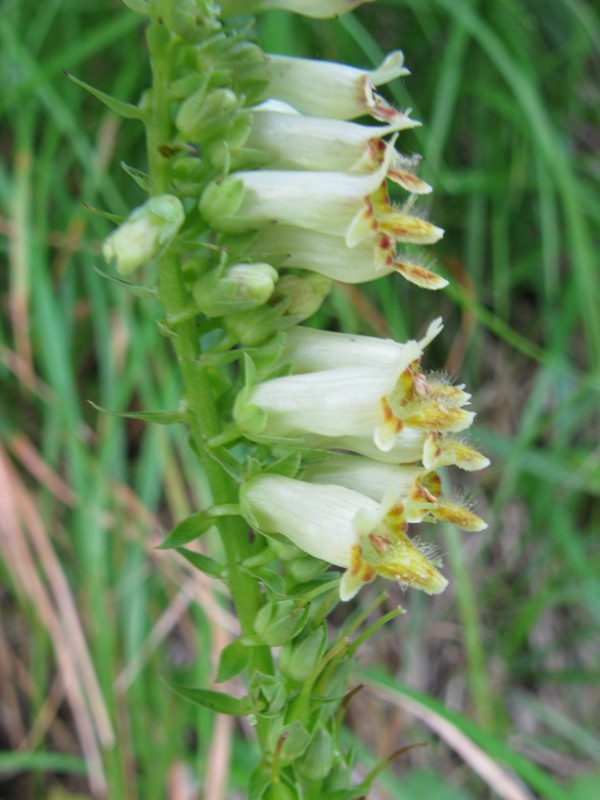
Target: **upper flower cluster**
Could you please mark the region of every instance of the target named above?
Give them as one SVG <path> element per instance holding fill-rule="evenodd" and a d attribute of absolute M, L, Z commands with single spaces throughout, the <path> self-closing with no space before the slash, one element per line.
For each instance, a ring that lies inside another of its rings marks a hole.
<path fill-rule="evenodd" d="M 177 141 L 165 149 L 175 154 L 169 168 L 174 195 L 160 194 L 139 209 L 106 241 L 104 251 L 124 274 L 182 241 L 200 246 L 183 266 L 191 313 L 208 317 L 206 331 L 219 326 L 225 333 L 215 350 L 216 363 L 228 363 L 226 349 L 238 346 L 246 352 L 245 384 L 231 403 L 233 430 L 255 443 L 301 448 L 300 469 L 281 475 L 268 455 L 241 492 L 241 510 L 247 520 L 266 535 L 283 534 L 306 552 L 345 569 L 340 595 L 346 600 L 377 574 L 435 594 L 447 585 L 431 547 L 408 537 L 409 524 L 443 519 L 469 531 L 486 526 L 469 508 L 444 498 L 436 469 L 453 464 L 468 471 L 486 467 L 488 460 L 461 438 L 474 419 L 466 389 L 422 370 L 423 351 L 443 327 L 437 318 L 422 339 L 403 343 L 303 328 L 298 324 L 317 310 L 335 280 L 356 284 L 395 272 L 422 288 L 439 289 L 448 283 L 424 264 L 413 246 L 438 242 L 444 231 L 413 211 L 419 198 L 432 188 L 416 175 L 420 157 L 402 155 L 396 147 L 401 132 L 421 124 L 386 101 L 377 88 L 408 74 L 401 51 L 392 52 L 374 71 L 328 62 L 264 54 L 234 29 L 228 34 L 197 31 L 199 41 L 181 39 L 180 66 L 171 85 Z M 315 17 L 336 16 L 360 4 L 357 0 L 222 0 L 215 12 L 221 19 L 278 7 Z M 401 205 L 390 200 L 390 185 L 408 194 Z M 377 122 L 367 125 L 354 121 L 367 115 Z"/>

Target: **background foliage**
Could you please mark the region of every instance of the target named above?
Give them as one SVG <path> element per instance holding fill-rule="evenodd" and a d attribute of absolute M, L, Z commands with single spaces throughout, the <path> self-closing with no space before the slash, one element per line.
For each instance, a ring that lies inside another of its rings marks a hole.
<path fill-rule="evenodd" d="M 366 286 L 337 288 L 314 322 L 332 329 L 412 339 L 439 313 L 447 323 L 425 366 L 459 374 L 476 391 L 477 441 L 494 462 L 471 490 L 490 529 L 482 534 L 438 533 L 452 578 L 450 590 L 434 599 L 390 588 L 389 609 L 401 602 L 408 612 L 383 629 L 363 652 L 365 688 L 349 704 L 349 735 L 368 764 L 411 742 L 430 743 L 403 756 L 381 777 L 377 797 L 453 800 L 530 796 L 521 781 L 544 798 L 588 798 L 600 792 L 596 766 L 600 752 L 599 640 L 600 602 L 598 395 L 600 388 L 600 317 L 598 275 L 600 140 L 600 19 L 593 5 L 582 0 L 386 0 L 337 21 L 316 22 L 275 11 L 262 16 L 258 32 L 267 50 L 372 65 L 391 49 L 403 48 L 412 76 L 387 88 L 392 99 L 426 124 L 401 136 L 401 149 L 426 156 L 420 175 L 436 187 L 427 213 L 447 234 L 435 251 L 452 287 L 432 296 L 395 277 Z M 145 167 L 141 125 L 121 122 L 64 77 L 63 69 L 123 99 L 135 101 L 149 80 L 140 17 L 107 0 L 4 0 L 0 5 L 1 142 L 0 203 L 2 326 L 0 336 L 0 547 L 0 793 L 4 798 L 57 798 L 107 785 L 109 798 L 238 798 L 253 759 L 251 729 L 184 704 L 160 679 L 207 686 L 213 678 L 216 656 L 237 628 L 218 586 L 155 546 L 174 521 L 207 503 L 207 490 L 181 429 L 150 427 L 97 413 L 86 400 L 110 409 L 172 408 L 178 399 L 178 375 L 151 301 L 135 299 L 98 275 L 100 243 L 111 227 L 83 203 L 122 214 L 144 198 L 118 162 Z M 487 768 L 490 755 L 509 769 L 499 777 Z M 359 601 L 367 606 L 375 595 L 366 590 Z"/>

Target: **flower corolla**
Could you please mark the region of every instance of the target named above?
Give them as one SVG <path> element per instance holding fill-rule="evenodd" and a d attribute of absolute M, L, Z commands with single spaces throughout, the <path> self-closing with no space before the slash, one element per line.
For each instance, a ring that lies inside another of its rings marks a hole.
<path fill-rule="evenodd" d="M 427 551 L 423 552 L 406 535 L 407 524 L 404 506 L 392 490 L 381 504 L 358 492 L 336 485 L 317 485 L 277 475 L 262 474 L 253 478 L 242 487 L 240 496 L 241 510 L 247 521 L 265 534 L 281 534 L 309 554 L 345 569 L 340 586 L 340 598 L 348 601 L 366 584 L 378 575 L 435 595 L 443 591 L 448 583 L 428 557 Z"/>

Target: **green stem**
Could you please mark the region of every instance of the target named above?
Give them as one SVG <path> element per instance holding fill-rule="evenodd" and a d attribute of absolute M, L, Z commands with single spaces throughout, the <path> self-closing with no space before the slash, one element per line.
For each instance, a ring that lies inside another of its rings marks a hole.
<path fill-rule="evenodd" d="M 158 261 L 159 299 L 165 310 L 167 319 L 179 319 L 179 323 L 171 338 L 179 363 L 184 384 L 189 415 L 189 423 L 211 490 L 214 502 L 218 504 L 236 504 L 239 498 L 237 485 L 215 460 L 206 455 L 205 441 L 222 433 L 221 420 L 206 372 L 200 367 L 198 335 L 194 320 L 181 320 L 191 301 L 185 285 L 177 254 L 168 251 Z M 148 160 L 152 194 L 161 194 L 170 191 L 168 160 L 161 155 L 160 148 L 171 140 L 171 103 L 168 90 L 172 58 L 170 35 L 159 22 L 155 20 L 148 29 L 148 39 L 153 75 L 151 113 L 147 131 Z M 251 554 L 246 522 L 240 517 L 221 517 L 216 523 L 222 539 L 227 565 L 230 590 L 243 633 L 253 635 L 255 618 L 262 602 L 258 583 L 240 567 Z M 270 649 L 256 646 L 253 650 L 253 667 L 272 675 L 273 669 Z"/>

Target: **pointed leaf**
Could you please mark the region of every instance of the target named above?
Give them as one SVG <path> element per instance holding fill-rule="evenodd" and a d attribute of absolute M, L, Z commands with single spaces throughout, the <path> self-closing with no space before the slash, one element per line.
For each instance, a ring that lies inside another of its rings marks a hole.
<path fill-rule="evenodd" d="M 248 800 L 260 800 L 271 782 L 272 776 L 272 767 L 261 761 L 255 767 L 250 774 L 248 785 Z"/>
<path fill-rule="evenodd" d="M 121 166 L 126 173 L 138 184 L 143 191 L 150 193 L 151 185 L 149 174 L 142 172 L 142 171 L 130 166 L 123 161 L 121 161 Z"/>
<path fill-rule="evenodd" d="M 95 215 L 101 217 L 119 225 L 125 220 L 125 217 L 121 215 L 116 215 L 90 205 L 85 202 L 81 204 L 89 211 Z"/>
<path fill-rule="evenodd" d="M 238 639 L 236 639 L 223 649 L 220 655 L 217 672 L 216 683 L 222 683 L 240 674 L 248 665 L 250 661 L 250 650 Z"/>
<path fill-rule="evenodd" d="M 213 578 L 223 579 L 225 570 L 225 566 L 215 559 L 200 553 L 183 548 L 176 548 L 177 552 L 185 558 L 192 566 Z"/>
<path fill-rule="evenodd" d="M 93 87 L 77 78 L 71 74 L 65 71 L 66 76 L 75 83 L 93 95 L 113 111 L 124 118 L 133 119 L 143 119 L 144 113 L 139 107 L 117 99 Z"/>
<path fill-rule="evenodd" d="M 131 283 L 115 277 L 105 272 L 94 266 L 94 270 L 102 277 L 120 286 L 138 297 L 147 298 L 156 298 L 157 294 L 157 290 L 154 288 Z"/>
<path fill-rule="evenodd" d="M 201 689 L 198 689 L 168 682 L 169 687 L 180 696 L 195 704 L 209 709 L 215 712 L 235 716 L 244 716 L 248 714 L 252 711 L 252 702 L 249 697 L 240 698 L 236 698 L 224 693 Z"/>
<path fill-rule="evenodd" d="M 215 524 L 214 517 L 210 515 L 206 510 L 192 515 L 183 520 L 174 527 L 165 540 L 157 549 L 164 550 L 181 547 L 205 533 L 211 527 Z"/>
<path fill-rule="evenodd" d="M 217 461 L 226 472 L 238 483 L 242 483 L 244 479 L 244 466 L 224 447 L 207 447 L 206 452 L 213 460 Z"/>
<path fill-rule="evenodd" d="M 154 411 L 142 412 L 117 412 L 106 409 L 96 404 L 92 401 L 88 401 L 91 406 L 98 411 L 114 416 L 124 418 L 140 420 L 164 425 L 168 425 L 182 422 L 184 417 L 181 411 L 177 410 Z"/>

